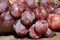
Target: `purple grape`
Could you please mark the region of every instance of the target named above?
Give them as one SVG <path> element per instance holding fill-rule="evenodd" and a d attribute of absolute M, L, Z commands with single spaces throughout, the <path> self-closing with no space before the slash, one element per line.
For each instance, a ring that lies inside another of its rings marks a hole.
<path fill-rule="evenodd" d="M 21 17 L 22 12 L 24 11 L 24 7 L 21 5 L 16 4 L 18 3 L 13 3 L 10 8 L 11 15 L 16 18 Z"/>
<path fill-rule="evenodd" d="M 5 11 L 8 5 L 8 2 L 4 0 L 2 0 L 4 1 L 0 0 L 0 13 Z"/>
<path fill-rule="evenodd" d="M 16 21 L 14 25 L 13 24 L 14 29 L 19 36 L 23 36 L 27 34 L 28 32 L 28 31 L 24 25 L 22 24 L 20 19 Z"/>
<path fill-rule="evenodd" d="M 49 30 L 49 27 L 47 31 L 44 35 L 49 38 L 53 37 L 55 33 L 50 29 Z"/>
<path fill-rule="evenodd" d="M 47 31 L 48 27 L 48 23 L 44 20 L 38 20 L 35 24 L 35 31 L 39 33 L 39 34 L 43 34 Z"/>
<path fill-rule="evenodd" d="M 35 19 L 35 16 L 33 12 L 28 10 L 26 10 L 23 14 L 22 12 L 21 19 L 21 20 L 23 24 L 28 26 L 32 24 Z"/>
<path fill-rule="evenodd" d="M 13 27 L 12 26 L 14 22 L 14 20 L 10 14 L 9 10 L 8 12 L 3 12 L 0 16 L 0 27 L 1 25 L 0 29 L 3 33 L 3 31 L 6 32 L 10 32 L 11 31 L 12 32 L 13 31 Z"/>

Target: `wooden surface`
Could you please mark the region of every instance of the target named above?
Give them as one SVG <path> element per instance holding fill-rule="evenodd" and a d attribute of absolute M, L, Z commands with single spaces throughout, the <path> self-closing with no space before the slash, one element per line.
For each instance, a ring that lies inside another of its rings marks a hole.
<path fill-rule="evenodd" d="M 26 37 L 27 38 L 16 38 L 16 36 L 12 34 L 6 35 L 8 34 L 4 35 L 0 35 L 0 40 L 60 40 L 60 32 L 56 32 L 56 36 L 55 36 L 52 38 L 46 38 L 34 39 L 30 39 Z"/>

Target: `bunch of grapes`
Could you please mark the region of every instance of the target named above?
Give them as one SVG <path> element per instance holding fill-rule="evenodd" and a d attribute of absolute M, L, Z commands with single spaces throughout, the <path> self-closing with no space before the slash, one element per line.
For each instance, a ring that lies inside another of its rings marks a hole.
<path fill-rule="evenodd" d="M 54 30 L 56 30 L 60 29 L 60 2 L 59 4 L 60 1 L 58 0 L 0 0 L 0 32 L 1 30 L 0 34 L 2 32 L 13 32 L 14 31 L 21 37 L 25 36 L 26 34 L 30 36 L 32 38 L 39 38 L 43 36 L 48 37 L 53 37 L 55 34 Z"/>

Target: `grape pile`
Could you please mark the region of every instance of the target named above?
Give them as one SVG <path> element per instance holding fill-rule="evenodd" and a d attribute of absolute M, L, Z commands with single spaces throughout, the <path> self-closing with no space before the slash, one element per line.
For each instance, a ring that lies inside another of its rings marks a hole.
<path fill-rule="evenodd" d="M 17 34 L 18 35 L 21 37 L 26 36 L 24 35 L 29 35 L 31 38 L 36 39 L 34 38 L 39 38 L 43 36 L 48 37 L 49 38 L 54 36 L 55 34 L 55 32 L 53 31 L 60 29 L 60 0 L 0 0 L 0 28 L 1 32 L 3 29 L 5 33 L 6 32 L 14 30 Z"/>

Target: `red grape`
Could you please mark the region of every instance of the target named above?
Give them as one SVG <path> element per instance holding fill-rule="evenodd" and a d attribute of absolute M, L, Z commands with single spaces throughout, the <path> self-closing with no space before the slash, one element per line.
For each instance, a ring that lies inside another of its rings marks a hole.
<path fill-rule="evenodd" d="M 40 5 L 42 5 L 46 7 L 52 3 L 52 0 L 40 0 L 39 4 L 40 2 Z"/>
<path fill-rule="evenodd" d="M 38 4 L 36 1 L 37 0 L 25 0 L 28 7 L 33 10 L 36 9 L 36 8 Z"/>
<path fill-rule="evenodd" d="M 47 31 L 44 35 L 49 38 L 53 37 L 55 33 L 50 29 L 49 30 L 49 27 Z"/>
<path fill-rule="evenodd" d="M 10 31 L 8 32 L 13 31 L 12 28 L 13 30 L 12 24 L 13 26 L 14 20 L 10 14 L 9 10 L 8 12 L 3 12 L 0 17 L 0 26 L 1 32 L 3 29 L 5 33 L 6 30 L 6 32 Z M 7 31 L 7 29 L 8 29 L 8 30 Z"/>
<path fill-rule="evenodd" d="M 54 12 L 58 14 L 60 14 L 60 8 L 57 8 L 57 10 L 56 8 Z"/>
<path fill-rule="evenodd" d="M 23 36 L 27 34 L 28 31 L 24 25 L 22 24 L 20 19 L 16 21 L 14 25 L 13 24 L 14 29 L 19 36 Z"/>
<path fill-rule="evenodd" d="M 38 34 L 43 34 L 47 31 L 48 27 L 48 23 L 44 20 L 38 20 L 35 24 L 35 28 L 36 32 L 40 33 Z"/>
<path fill-rule="evenodd" d="M 26 10 L 23 14 L 22 12 L 21 19 L 21 20 L 23 24 L 28 26 L 32 24 L 35 19 L 35 16 L 33 12 L 29 10 Z"/>
<path fill-rule="evenodd" d="M 8 12 L 4 12 L 1 14 L 1 18 L 0 22 L 1 20 L 1 25 L 4 26 L 9 27 L 10 25 L 11 27 L 14 22 L 14 20 L 10 14 L 9 10 Z"/>
<path fill-rule="evenodd" d="M 35 38 L 39 38 L 43 36 L 41 35 L 48 37 L 53 37 L 54 33 L 52 30 L 55 30 L 60 29 L 60 2 L 59 4 L 60 0 L 0 0 L 0 32 L 11 32 L 12 31 L 13 33 L 13 29 L 17 34 L 18 35 L 21 37 L 24 37 L 29 34 L 30 37 L 34 39 Z"/>
<path fill-rule="evenodd" d="M 8 5 L 8 2 L 3 0 L 4 1 L 0 0 L 0 13 L 5 11 Z"/>
<path fill-rule="evenodd" d="M 52 4 L 48 6 L 49 13 L 53 13 L 55 9 L 59 7 L 59 6 L 53 3 Z"/>
<path fill-rule="evenodd" d="M 12 4 L 12 6 L 10 7 L 11 15 L 14 17 L 18 17 L 16 18 L 20 17 L 24 9 L 24 7 L 22 6 L 20 6 L 16 3 Z"/>
<path fill-rule="evenodd" d="M 29 30 L 29 36 L 34 39 L 35 38 L 39 38 L 43 35 L 36 33 L 38 32 L 35 32 L 34 28 L 35 24 L 34 26 L 33 24 Z"/>
<path fill-rule="evenodd" d="M 34 10 L 36 18 L 36 20 L 45 19 L 47 18 L 49 14 L 47 10 L 44 9 L 47 9 L 42 6 L 40 6 L 35 10 Z"/>
<path fill-rule="evenodd" d="M 50 14 L 47 20 L 50 26 L 49 27 L 54 30 L 59 29 L 60 27 L 60 15 L 56 13 L 52 14 L 54 13 Z"/>

